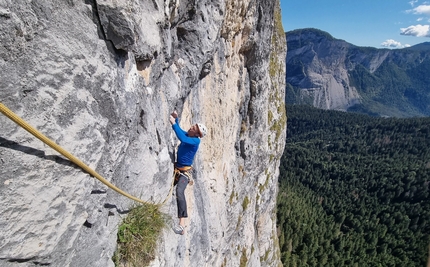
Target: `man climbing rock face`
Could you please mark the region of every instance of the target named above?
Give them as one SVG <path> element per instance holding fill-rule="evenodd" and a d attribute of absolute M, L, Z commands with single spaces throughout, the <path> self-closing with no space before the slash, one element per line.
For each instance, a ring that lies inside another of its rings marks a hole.
<path fill-rule="evenodd" d="M 187 172 L 191 170 L 192 164 L 200 143 L 200 139 L 206 135 L 208 129 L 202 123 L 193 124 L 187 132 L 181 129 L 179 125 L 178 113 L 175 110 L 170 116 L 170 121 L 173 129 L 177 137 L 181 142 L 178 148 L 175 166 L 175 176 L 176 192 L 178 212 L 179 224 L 174 227 L 174 232 L 178 234 L 184 234 L 185 218 L 188 218 L 187 209 L 187 205 L 184 192 L 190 180 L 190 174 Z"/>

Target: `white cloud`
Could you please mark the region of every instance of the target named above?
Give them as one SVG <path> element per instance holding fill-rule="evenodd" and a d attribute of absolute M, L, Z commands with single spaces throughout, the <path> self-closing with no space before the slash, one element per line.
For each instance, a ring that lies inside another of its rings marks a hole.
<path fill-rule="evenodd" d="M 430 25 L 423 25 L 419 24 L 417 25 L 413 25 L 406 28 L 401 28 L 401 35 L 415 36 L 418 37 L 430 37 Z"/>
<path fill-rule="evenodd" d="M 382 43 L 381 42 L 381 46 L 385 47 L 394 48 L 402 48 L 406 46 L 404 46 L 399 42 L 392 39 L 388 39 Z"/>
<path fill-rule="evenodd" d="M 413 13 L 416 14 L 421 14 L 430 15 L 430 5 L 421 5 L 417 6 L 417 7 L 413 9 Z"/>
<path fill-rule="evenodd" d="M 420 37 L 430 37 L 430 25 L 423 25 L 420 24 L 416 25 L 412 25 L 406 28 L 401 28 L 401 35 L 413 36 Z M 422 15 L 416 20 L 419 22 L 424 21 L 428 21 L 430 24 L 430 2 L 426 1 L 414 8 L 409 10 L 406 10 L 406 13 L 412 13 L 416 15 Z M 408 3 L 410 3 L 412 7 L 419 1 L 413 0 L 412 0 Z"/>

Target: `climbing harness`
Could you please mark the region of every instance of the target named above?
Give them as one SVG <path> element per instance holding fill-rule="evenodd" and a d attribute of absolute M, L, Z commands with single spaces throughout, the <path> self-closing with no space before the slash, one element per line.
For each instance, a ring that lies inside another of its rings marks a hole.
<path fill-rule="evenodd" d="M 165 203 L 170 197 L 173 191 L 173 187 L 177 184 L 180 175 L 185 175 L 188 179 L 190 185 L 194 184 L 193 183 L 193 180 L 190 171 L 192 170 L 192 166 L 177 167 L 175 164 L 174 169 L 173 176 L 171 186 L 168 194 L 164 201 L 159 205 L 161 205 L 165 204 Z"/>
<path fill-rule="evenodd" d="M 88 173 L 99 180 L 110 188 L 118 193 L 123 195 L 137 202 L 145 204 L 155 204 L 140 199 L 129 194 L 123 191 L 112 184 L 95 171 L 89 167 L 80 160 L 71 154 L 60 146 L 38 131 L 14 113 L 4 105 L 0 102 L 0 112 L 2 113 L 21 127 L 52 148 L 67 158 Z M 168 196 L 166 198 L 160 205 L 164 204 L 167 200 Z M 170 190 L 172 190 L 173 182 Z"/>
<path fill-rule="evenodd" d="M 186 176 L 191 186 L 192 184 L 193 186 L 193 180 L 191 174 L 192 167 L 191 166 L 177 167 L 175 164 L 174 173 L 174 185 L 176 185 L 179 180 L 180 175 L 182 175 Z"/>

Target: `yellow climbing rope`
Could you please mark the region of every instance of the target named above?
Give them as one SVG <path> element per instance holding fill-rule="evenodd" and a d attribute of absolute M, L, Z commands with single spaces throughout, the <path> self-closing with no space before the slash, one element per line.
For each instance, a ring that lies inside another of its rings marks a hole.
<path fill-rule="evenodd" d="M 154 204 L 149 202 L 144 201 L 125 192 L 115 186 L 108 181 L 95 171 L 89 167 L 80 160 L 61 147 L 44 135 L 31 126 L 0 102 L 0 112 L 33 135 L 49 146 L 80 167 L 85 171 L 106 185 L 113 190 L 137 202 L 148 204 Z M 162 203 L 163 205 L 170 194 L 170 193 Z"/>

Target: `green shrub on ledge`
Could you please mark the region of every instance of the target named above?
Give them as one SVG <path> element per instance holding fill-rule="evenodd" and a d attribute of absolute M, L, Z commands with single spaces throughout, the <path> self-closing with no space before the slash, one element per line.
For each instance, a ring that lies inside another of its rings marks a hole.
<path fill-rule="evenodd" d="M 135 207 L 132 209 L 119 227 L 117 237 L 117 250 L 114 255 L 113 260 L 116 267 L 125 266 L 147 266 L 155 257 L 155 251 L 157 246 L 157 242 L 163 229 L 166 225 L 166 220 L 164 215 L 159 210 L 158 205 L 144 204 Z"/>

